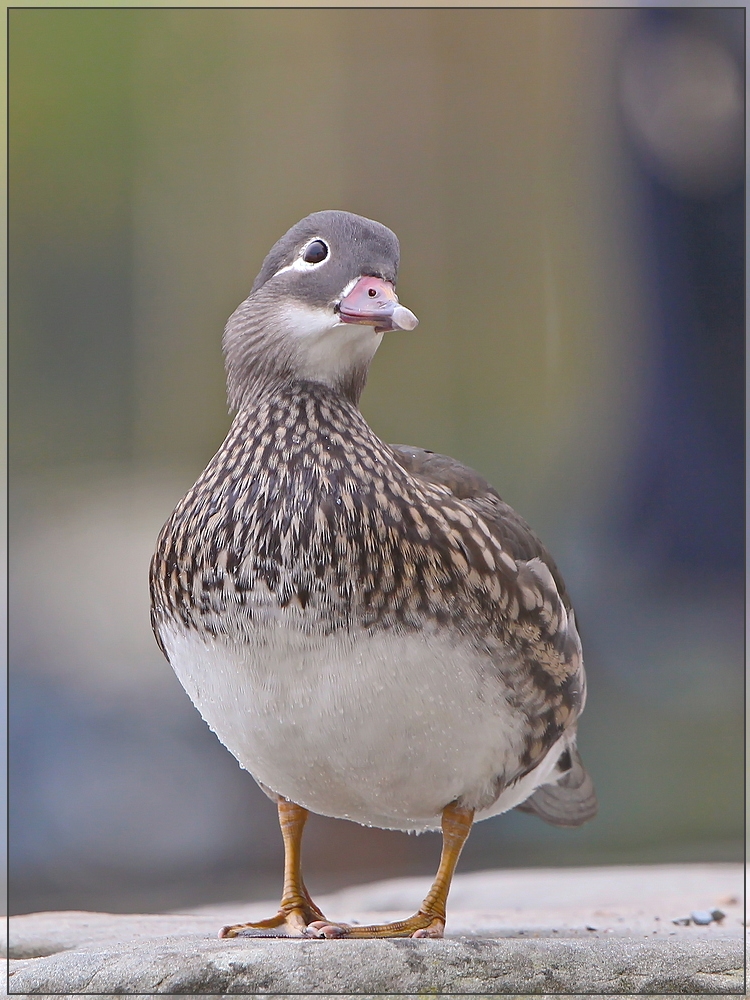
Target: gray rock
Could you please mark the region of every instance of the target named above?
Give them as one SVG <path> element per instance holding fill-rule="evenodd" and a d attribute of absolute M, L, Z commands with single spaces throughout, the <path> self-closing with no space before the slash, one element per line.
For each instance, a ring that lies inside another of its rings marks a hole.
<path fill-rule="evenodd" d="M 742 993 L 744 985 L 741 909 L 728 907 L 725 925 L 674 927 L 653 909 L 685 905 L 685 896 L 699 891 L 708 901 L 741 893 L 741 866 L 720 865 L 473 873 L 457 878 L 446 940 L 332 940 L 243 938 L 219 941 L 215 935 L 222 923 L 268 915 L 275 903 L 212 907 L 186 914 L 156 915 L 120 915 L 73 912 L 37 914 L 11 918 L 9 991 L 14 995 L 139 993 L 143 995 L 326 994 L 596 994 L 601 995 Z M 422 879 L 408 879 L 351 889 L 317 901 L 333 919 L 384 920 L 414 909 L 425 887 Z"/>
<path fill-rule="evenodd" d="M 52 956 L 14 962 L 10 975 L 10 993 L 89 993 L 128 992 L 144 994 L 343 993 L 431 992 L 458 993 L 656 993 L 741 993 L 743 950 L 739 941 L 630 940 L 617 937 L 592 943 L 574 939 L 481 939 L 336 941 L 249 939 L 222 942 L 194 934 L 69 951 Z"/>
<path fill-rule="evenodd" d="M 416 995 L 402 994 L 337 994 L 343 1000 L 397 1000 L 406 996 L 412 996 L 417 1000 Z M 265 1000 L 287 1000 L 289 994 L 255 994 Z M 206 1000 L 226 1000 L 228 994 L 199 994 Z M 54 994 L 58 1000 L 74 1000 L 83 994 Z M 95 994 L 101 1000 L 120 1000 L 121 994 Z M 537 994 L 539 1000 L 555 1000 L 561 995 L 557 994 Z M 456 994 L 447 994 L 437 993 L 431 995 L 437 1000 L 446 1000 Z M 659 994 L 651 994 L 653 1000 L 671 1000 L 671 995 Z M 604 1000 L 604 994 L 587 994 L 587 1000 Z M 521 1000 L 522 995 L 514 994 L 502 994 L 509 1000 Z M 471 994 L 481 1000 L 491 1000 L 491 996 L 487 994 Z M 171 994 L 172 997 L 186 999 L 196 994 Z M 621 994 L 623 1000 L 635 1000 L 636 994 Z M 40 994 L 13 994 L 18 997 L 33 996 L 38 1000 Z M 296 994 L 300 997 L 317 997 L 322 994 Z M 150 994 L 145 996 L 154 998 L 158 995 Z"/>

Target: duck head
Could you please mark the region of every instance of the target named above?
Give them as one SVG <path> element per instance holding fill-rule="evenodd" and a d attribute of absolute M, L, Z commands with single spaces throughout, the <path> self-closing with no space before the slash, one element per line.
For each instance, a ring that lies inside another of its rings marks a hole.
<path fill-rule="evenodd" d="M 323 211 L 307 216 L 288 231 L 270 250 L 248 296 L 228 320 L 223 337 L 230 407 L 237 410 L 263 386 L 298 380 L 324 383 L 357 403 L 366 380 L 369 365 L 386 331 L 415 329 L 418 321 L 415 315 L 399 303 L 395 292 L 399 261 L 399 243 L 394 233 L 380 223 L 342 211 Z"/>

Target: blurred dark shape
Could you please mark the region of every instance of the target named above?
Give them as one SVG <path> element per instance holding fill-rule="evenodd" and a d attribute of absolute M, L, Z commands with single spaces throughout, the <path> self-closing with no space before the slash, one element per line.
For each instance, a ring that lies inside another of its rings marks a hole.
<path fill-rule="evenodd" d="M 744 563 L 744 287 L 745 259 L 743 159 L 744 115 L 742 68 L 730 42 L 741 53 L 745 11 L 738 9 L 697 12 L 677 9 L 640 12 L 634 38 L 623 56 L 623 101 L 638 160 L 645 200 L 643 218 L 645 261 L 643 280 L 651 285 L 654 319 L 654 357 L 649 396 L 640 422 L 640 439 L 634 453 L 633 481 L 627 493 L 626 529 L 651 562 L 678 573 L 736 574 L 738 587 Z"/>
<path fill-rule="evenodd" d="M 660 12 L 658 19 L 648 13 L 641 16 L 641 25 L 623 55 L 622 74 L 622 103 L 633 137 L 654 171 L 672 188 L 689 194 L 710 196 L 735 185 L 742 174 L 744 154 L 744 89 L 741 69 L 727 47 L 711 36 L 703 25 L 695 25 L 688 14 L 677 12 Z M 737 20 L 741 23 L 742 11 L 737 7 Z"/>

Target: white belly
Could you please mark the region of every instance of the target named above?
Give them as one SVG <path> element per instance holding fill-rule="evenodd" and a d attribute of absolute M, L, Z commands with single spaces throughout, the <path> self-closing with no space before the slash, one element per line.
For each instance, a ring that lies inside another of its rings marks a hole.
<path fill-rule="evenodd" d="M 241 644 L 214 638 L 209 646 L 193 631 L 164 630 L 161 638 L 179 679 L 206 722 L 246 770 L 277 793 L 317 813 L 385 828 L 420 830 L 439 828 L 442 809 L 460 797 L 469 805 L 487 801 L 499 775 L 513 772 L 524 745 L 524 719 L 508 705 L 504 688 L 492 669 L 482 670 L 475 653 L 464 645 L 452 646 L 427 633 L 315 637 L 277 621 L 254 632 Z M 539 768 L 478 813 L 480 819 L 513 808 L 548 778 L 563 747 L 554 748 Z"/>

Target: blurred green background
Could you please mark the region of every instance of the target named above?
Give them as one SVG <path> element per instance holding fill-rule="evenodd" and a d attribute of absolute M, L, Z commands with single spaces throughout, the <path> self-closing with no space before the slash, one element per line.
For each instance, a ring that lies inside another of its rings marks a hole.
<path fill-rule="evenodd" d="M 421 318 L 416 333 L 387 335 L 372 370 L 361 408 L 380 437 L 452 454 L 479 469 L 540 533 L 554 553 L 575 600 L 590 678 L 579 743 L 600 792 L 601 816 L 580 831 L 557 830 L 516 812 L 476 826 L 461 867 L 735 859 L 742 857 L 744 84 L 743 9 L 426 10 L 12 9 L 9 18 L 10 172 L 10 814 L 11 912 L 56 908 L 153 909 L 277 893 L 282 853 L 273 806 L 205 727 L 153 643 L 148 620 L 147 569 L 158 529 L 220 443 L 228 425 L 219 337 L 225 320 L 247 293 L 269 247 L 293 223 L 313 210 L 339 208 L 376 218 L 401 239 L 400 299 Z M 313 893 L 345 883 L 435 870 L 439 837 L 416 838 L 313 817 L 306 842 L 308 883 Z"/>

